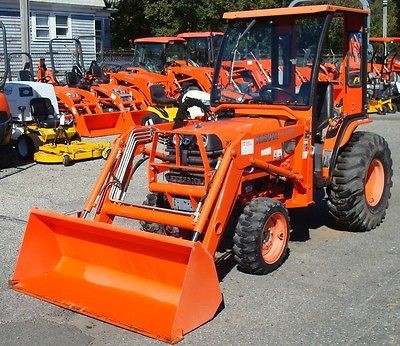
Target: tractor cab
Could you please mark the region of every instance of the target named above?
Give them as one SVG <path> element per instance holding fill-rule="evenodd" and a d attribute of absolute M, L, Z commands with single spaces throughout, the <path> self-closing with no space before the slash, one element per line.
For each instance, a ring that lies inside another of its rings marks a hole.
<path fill-rule="evenodd" d="M 226 13 L 224 17 L 229 23 L 220 50 L 215 70 L 211 100 L 214 105 L 235 104 L 264 105 L 268 108 L 285 107 L 295 110 L 305 109 L 322 108 L 322 104 L 315 104 L 316 99 L 325 100 L 326 90 L 330 90 L 336 105 L 345 107 L 345 112 L 355 114 L 363 112 L 364 99 L 363 84 L 366 76 L 362 58 L 366 52 L 365 13 L 358 9 L 348 9 L 327 5 L 321 6 L 306 6 L 273 11 L 259 10 Z M 324 66 L 323 53 L 333 46 L 340 51 L 339 63 L 342 72 L 336 81 L 322 82 L 321 76 Z M 242 68 L 250 68 L 256 65 L 263 73 L 264 81 L 259 85 L 235 78 L 235 73 Z M 226 82 L 221 84 L 221 75 L 225 75 L 228 70 Z M 336 26 L 332 31 L 329 26 Z M 333 87 L 326 88 L 331 83 Z"/>
<path fill-rule="evenodd" d="M 185 39 L 187 43 L 187 52 L 190 65 L 191 64 L 194 66 L 207 67 L 211 67 L 214 65 L 223 36 L 223 32 L 188 32 L 179 34 L 177 36 Z"/>
<path fill-rule="evenodd" d="M 168 66 L 176 64 L 181 65 L 181 64 L 186 65 L 186 42 L 183 38 L 173 37 L 150 37 L 146 38 L 139 38 L 134 41 L 135 48 L 134 55 L 133 67 L 142 68 L 150 72 L 162 74 L 164 71 L 166 66 Z"/>

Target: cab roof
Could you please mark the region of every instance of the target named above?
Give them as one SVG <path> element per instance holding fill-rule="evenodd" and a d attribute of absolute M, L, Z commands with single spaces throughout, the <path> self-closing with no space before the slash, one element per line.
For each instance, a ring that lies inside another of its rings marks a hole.
<path fill-rule="evenodd" d="M 232 12 L 228 12 L 224 13 L 223 18 L 227 20 L 242 19 L 254 19 L 263 17 L 282 16 L 288 16 L 306 14 L 329 12 L 344 12 L 356 14 L 356 13 L 368 15 L 369 12 L 366 10 L 356 8 L 352 8 L 340 6 L 328 5 L 314 5 L 312 6 L 305 6 L 293 7 L 277 8 L 254 10 Z"/>
<path fill-rule="evenodd" d="M 392 43 L 400 43 L 400 37 L 370 37 L 369 40 L 371 42 Z"/>
<path fill-rule="evenodd" d="M 186 38 L 199 38 L 215 36 L 223 36 L 223 32 L 217 32 L 209 31 L 207 32 L 191 32 L 181 33 L 177 35 L 177 37 Z"/>
<path fill-rule="evenodd" d="M 134 40 L 134 43 L 159 43 L 166 44 L 171 42 L 175 42 L 182 43 L 186 42 L 183 38 L 172 36 L 161 36 L 159 37 L 152 37 L 138 38 Z"/>

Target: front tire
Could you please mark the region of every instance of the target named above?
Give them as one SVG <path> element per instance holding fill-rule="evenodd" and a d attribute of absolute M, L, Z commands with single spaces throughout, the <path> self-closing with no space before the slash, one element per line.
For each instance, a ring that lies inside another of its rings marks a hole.
<path fill-rule="evenodd" d="M 335 221 L 343 228 L 350 231 L 368 231 L 374 229 L 381 223 L 385 216 L 388 205 L 388 201 L 391 195 L 392 179 L 393 172 L 391 154 L 386 141 L 379 135 L 367 132 L 356 132 L 342 149 L 338 157 L 332 173 L 332 183 L 329 189 L 328 196 L 328 208 Z"/>
<path fill-rule="evenodd" d="M 69 155 L 68 156 L 67 154 L 63 156 L 63 160 L 62 162 L 65 167 L 70 166 L 72 162 L 72 161 Z"/>
<path fill-rule="evenodd" d="M 282 264 L 286 257 L 289 234 L 289 218 L 287 210 L 282 203 L 271 198 L 265 198 L 263 197 L 254 199 L 247 204 L 237 224 L 233 240 L 234 244 L 233 249 L 234 257 L 238 264 L 239 269 L 245 272 L 262 275 L 271 272 L 276 269 Z"/>
<path fill-rule="evenodd" d="M 111 148 L 106 148 L 104 149 L 103 149 L 101 154 L 103 159 L 106 160 L 107 160 L 109 155 L 111 151 Z"/>
<path fill-rule="evenodd" d="M 388 112 L 391 113 L 396 113 L 398 109 L 397 110 L 397 105 L 393 102 L 389 105 L 392 107 L 388 107 Z"/>
<path fill-rule="evenodd" d="M 39 150 L 39 146 L 43 144 L 40 140 L 37 134 L 33 133 L 28 133 L 30 134 L 22 134 L 22 135 L 18 137 L 16 144 L 16 150 L 19 157 L 24 160 L 32 160 L 35 152 Z"/>
<path fill-rule="evenodd" d="M 388 111 L 388 107 L 386 105 L 382 105 L 381 108 L 381 110 L 378 109 L 377 114 L 382 115 L 386 115 L 387 111 Z"/>

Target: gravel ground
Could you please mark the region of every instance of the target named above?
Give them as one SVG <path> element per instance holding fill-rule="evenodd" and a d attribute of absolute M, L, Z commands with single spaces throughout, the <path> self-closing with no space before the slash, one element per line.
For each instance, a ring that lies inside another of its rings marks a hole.
<path fill-rule="evenodd" d="M 392 197 L 385 221 L 381 226 L 371 232 L 358 234 L 339 231 L 330 227 L 323 197 L 315 206 L 290 213 L 294 231 L 289 245 L 290 253 L 285 263 L 276 271 L 266 276 L 253 276 L 238 272 L 230 255 L 217 266 L 224 298 L 224 308 L 209 322 L 187 335 L 181 345 L 200 345 L 230 344 L 239 345 L 311 345 L 332 344 L 359 345 L 363 344 L 400 345 L 400 242 L 399 181 L 400 113 L 388 116 L 374 117 L 374 123 L 368 129 L 382 135 L 386 138 L 392 151 L 394 170 Z M 60 212 L 69 212 L 82 207 L 103 165 L 104 160 L 93 160 L 69 166 L 22 163 L 16 167 L 0 170 L 0 345 L 156 345 L 161 343 L 143 336 L 61 308 L 10 290 L 7 283 L 12 275 L 29 211 L 33 206 Z M 144 175 L 136 184 L 140 186 L 145 184 Z"/>

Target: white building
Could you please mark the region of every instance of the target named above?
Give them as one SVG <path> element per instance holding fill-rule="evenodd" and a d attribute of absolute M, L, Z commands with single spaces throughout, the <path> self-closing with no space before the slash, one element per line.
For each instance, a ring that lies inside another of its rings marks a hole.
<path fill-rule="evenodd" d="M 50 53 L 49 44 L 52 39 L 61 38 L 65 41 L 52 41 L 56 68 L 62 70 L 71 64 L 75 56 L 75 49 L 73 41 L 69 42 L 65 39 L 77 38 L 81 37 L 85 66 L 96 59 L 96 52 L 110 49 L 110 12 L 105 6 L 104 0 L 30 0 L 30 51 L 33 61 L 34 73 L 40 57 L 44 57 L 49 68 L 50 64 Z M 6 27 L 8 52 L 14 53 L 21 52 L 21 27 L 19 1 L 13 0 L 0 0 L 0 19 Z M 16 66 L 17 61 L 11 61 L 12 68 L 19 69 L 23 68 Z"/>

